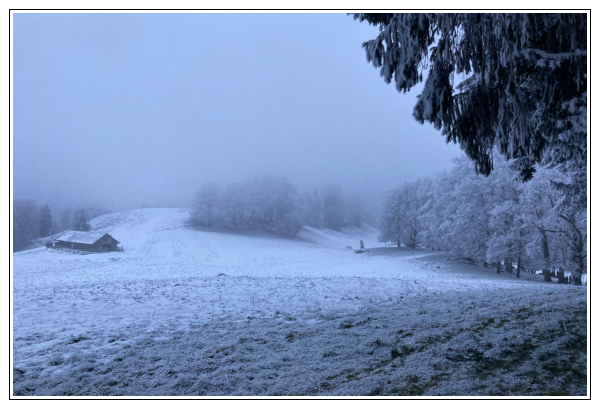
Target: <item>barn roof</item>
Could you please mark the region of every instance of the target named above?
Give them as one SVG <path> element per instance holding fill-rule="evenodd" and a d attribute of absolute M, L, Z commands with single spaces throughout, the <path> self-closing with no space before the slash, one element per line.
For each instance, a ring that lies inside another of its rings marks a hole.
<path fill-rule="evenodd" d="M 108 233 L 100 231 L 96 232 L 82 231 L 68 231 L 56 238 L 57 241 L 61 241 L 78 243 L 87 244 L 93 244 L 101 238 Z"/>

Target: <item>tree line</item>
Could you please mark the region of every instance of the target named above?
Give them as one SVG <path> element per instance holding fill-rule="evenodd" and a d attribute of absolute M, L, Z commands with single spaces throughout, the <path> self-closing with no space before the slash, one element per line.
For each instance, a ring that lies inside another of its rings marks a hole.
<path fill-rule="evenodd" d="M 473 162 L 465 157 L 455 159 L 453 167 L 449 171 L 402 185 L 398 188 L 385 193 L 379 223 L 380 241 L 397 245 L 449 251 L 454 256 L 496 267 L 498 274 L 503 267 L 512 272 L 515 263 L 517 278 L 522 270 L 542 270 L 546 281 L 551 281 L 551 275 L 554 270 L 559 278 L 559 282 L 565 282 L 565 271 L 571 272 L 576 284 L 581 284 L 581 275 L 586 272 L 587 244 L 587 202 L 574 201 L 568 196 L 569 188 L 578 181 L 578 176 L 557 167 L 540 167 L 529 181 L 524 183 L 512 161 L 506 161 L 497 151 L 494 158 L 494 171 L 487 177 L 473 173 Z"/>
<path fill-rule="evenodd" d="M 333 185 L 328 186 L 320 192 L 316 189 L 311 192 L 302 194 L 286 179 L 266 175 L 253 178 L 241 183 L 235 183 L 222 187 L 214 183 L 206 183 L 196 194 L 191 213 L 191 222 L 202 227 L 216 227 L 242 231 L 246 230 L 263 231 L 289 237 L 296 237 L 303 225 L 338 229 L 346 225 L 361 226 L 361 200 L 357 194 L 345 195 L 340 187 Z"/>
<path fill-rule="evenodd" d="M 65 207 L 60 213 L 58 218 L 53 218 L 51 210 L 47 203 L 39 207 L 35 201 L 28 199 L 16 200 L 13 204 L 13 251 L 17 251 L 22 250 L 30 245 L 37 239 L 47 237 L 65 230 L 90 231 L 89 219 L 108 213 L 105 209 L 97 207 Z"/>

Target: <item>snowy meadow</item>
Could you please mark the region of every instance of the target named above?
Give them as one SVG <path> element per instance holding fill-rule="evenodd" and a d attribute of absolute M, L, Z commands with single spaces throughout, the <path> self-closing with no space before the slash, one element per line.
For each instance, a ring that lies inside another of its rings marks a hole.
<path fill-rule="evenodd" d="M 338 231 L 305 227 L 295 239 L 260 233 L 237 234 L 197 230 L 188 224 L 189 212 L 185 209 L 145 209 L 109 214 L 90 220 L 92 231 L 106 231 L 122 243 L 126 251 L 86 255 L 41 248 L 15 253 L 13 276 L 13 395 L 57 396 L 272 395 L 296 396 L 437 395 L 587 395 L 587 287 L 544 283 L 541 276 L 523 273 L 518 281 L 512 274 L 453 259 L 448 253 L 382 246 L 377 240 L 377 231 L 369 226 L 344 228 Z M 362 239 L 367 251 L 360 254 L 354 250 Z"/>
<path fill-rule="evenodd" d="M 588 210 L 588 114 L 590 11 L 515 13 L 502 12 L 344 13 L 154 11 L 112 13 L 93 9 L 72 13 L 10 9 L 11 99 L 11 396 L 561 396 L 590 397 L 588 327 L 588 236 L 592 228 Z"/>

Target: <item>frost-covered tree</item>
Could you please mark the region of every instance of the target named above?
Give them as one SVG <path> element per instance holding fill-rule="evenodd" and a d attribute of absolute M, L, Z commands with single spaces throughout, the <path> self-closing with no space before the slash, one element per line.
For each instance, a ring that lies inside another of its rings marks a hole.
<path fill-rule="evenodd" d="M 565 173 L 553 167 L 540 167 L 530 182 L 523 183 L 523 191 L 521 195 L 521 213 L 524 220 L 533 229 L 534 235 L 528 246 L 528 253 L 533 256 L 538 255 L 546 281 L 551 282 L 551 269 L 570 270 L 578 283 L 586 268 L 587 248 L 587 236 L 586 232 L 587 208 L 582 208 L 579 202 L 570 200 L 565 195 L 565 191 L 573 190 L 573 185 L 577 185 L 578 182 Z"/>
<path fill-rule="evenodd" d="M 219 224 L 224 224 L 225 226 L 235 230 L 244 230 L 249 229 L 247 222 L 248 214 L 247 216 L 249 206 L 247 196 L 246 187 L 240 183 L 235 184 L 231 184 L 225 187 L 222 194 L 222 199 L 220 203 L 219 213 L 221 214 L 221 220 L 219 220 Z"/>
<path fill-rule="evenodd" d="M 252 230 L 265 231 L 286 236 L 296 236 L 302 226 L 299 203 L 300 198 L 294 187 L 283 178 L 275 178 L 268 176 L 254 178 L 248 182 L 229 185 L 224 189 L 217 211 L 219 217 L 216 223 L 235 230 Z"/>
<path fill-rule="evenodd" d="M 399 248 L 402 243 L 402 237 L 403 233 L 402 226 L 404 216 L 399 205 L 398 199 L 398 192 L 395 190 L 391 190 L 384 193 L 382 203 L 382 208 L 380 213 L 380 217 L 378 225 L 379 229 L 378 241 L 386 243 L 391 242 L 395 243 Z"/>
<path fill-rule="evenodd" d="M 511 192 L 510 188 L 516 181 L 505 180 L 501 177 L 508 166 L 500 156 L 496 157 L 499 167 L 498 171 L 488 177 L 473 172 L 473 162 L 465 156 L 455 159 L 453 168 L 429 180 L 429 187 L 425 189 L 425 201 L 421 208 L 419 219 L 421 229 L 419 235 L 420 240 L 425 247 L 436 249 L 449 250 L 454 256 L 467 259 L 473 262 L 482 262 L 486 264 L 487 241 L 492 233 L 489 224 L 492 210 L 495 204 L 505 199 Z M 492 262 L 498 263 L 499 259 Z"/>
<path fill-rule="evenodd" d="M 551 270 L 559 270 L 559 281 L 566 270 L 572 273 L 576 283 L 580 283 L 581 275 L 586 272 L 587 247 L 586 215 L 588 210 L 565 198 L 565 187 L 570 188 L 574 182 L 567 174 L 552 166 L 541 166 L 530 181 L 524 182 L 512 165 L 514 161 L 507 161 L 496 151 L 494 158 L 496 170 L 488 177 L 473 172 L 473 162 L 465 157 L 455 159 L 453 168 L 432 178 L 424 178 L 384 194 L 380 225 L 380 241 L 422 246 L 426 248 L 450 251 L 454 256 L 478 262 L 495 264 L 498 274 L 503 263 L 507 271 L 512 271 L 513 262 L 517 263 L 517 278 L 523 269 L 542 269 L 546 281 L 551 281 Z M 416 231 L 415 240 L 411 236 L 411 231 Z"/>
<path fill-rule="evenodd" d="M 292 237 L 297 235 L 301 228 L 302 224 L 299 205 L 300 197 L 296 189 L 286 180 L 282 178 L 272 180 L 273 196 L 266 209 L 267 220 L 268 220 L 267 230 L 280 235 Z"/>
<path fill-rule="evenodd" d="M 563 267 L 572 273 L 576 284 L 581 284 L 581 275 L 586 272 L 587 246 L 587 208 L 582 208 L 579 202 L 568 200 L 564 195 L 565 187 L 569 190 L 578 184 L 577 178 L 554 169 L 546 169 L 534 178 L 537 183 L 536 187 L 546 195 L 545 210 L 543 221 L 547 232 L 550 236 L 548 241 L 550 249 L 550 262 L 555 266 Z"/>
<path fill-rule="evenodd" d="M 325 227 L 332 229 L 338 229 L 343 226 L 344 220 L 344 202 L 343 193 L 340 187 L 331 185 L 325 189 L 323 196 L 323 220 Z"/>
<path fill-rule="evenodd" d="M 49 206 L 46 204 L 40 208 L 39 223 L 39 237 L 45 237 L 49 236 L 52 232 L 52 224 L 53 226 L 51 211 Z"/>
<path fill-rule="evenodd" d="M 87 214 L 86 209 L 82 208 L 73 213 L 71 224 L 71 229 L 78 231 L 89 231 L 91 228 Z"/>
<path fill-rule="evenodd" d="M 422 228 L 422 224 L 420 220 L 422 209 L 427 200 L 427 190 L 429 187 L 429 179 L 422 179 L 411 183 L 406 182 L 399 188 L 385 193 L 380 218 L 379 227 L 380 229 L 379 240 L 383 242 L 394 242 L 399 246 L 403 244 L 410 248 L 416 248 L 419 241 L 418 238 Z"/>
<path fill-rule="evenodd" d="M 422 207 L 421 214 L 419 217 L 422 229 L 420 233 L 420 238 L 425 245 L 433 250 L 449 250 L 450 246 L 449 239 L 445 233 L 443 224 L 449 215 L 455 213 L 457 203 L 452 200 L 452 193 L 457 183 L 461 181 L 464 176 L 455 171 L 449 172 L 446 171 L 435 176 L 431 180 L 429 193 L 425 202 Z M 472 173 L 471 168 L 468 172 Z"/>
<path fill-rule="evenodd" d="M 512 168 L 514 161 L 505 161 L 496 151 L 494 159 L 497 165 L 495 172 L 488 178 L 492 188 L 491 193 L 492 197 L 488 204 L 487 211 L 489 215 L 488 224 L 487 250 L 486 255 L 487 261 L 496 263 L 497 271 L 500 270 L 500 260 L 504 260 L 506 271 L 513 272 L 513 262 L 517 262 L 517 270 L 516 275 L 518 279 L 525 262 L 531 261 L 527 256 L 527 246 L 532 237 L 532 226 L 524 216 L 523 204 L 521 198 L 524 186 L 517 173 Z"/>
<path fill-rule="evenodd" d="M 314 189 L 312 193 L 306 193 L 303 198 L 302 207 L 302 212 L 304 224 L 314 227 L 321 227 L 323 224 L 323 208 L 322 201 L 316 189 Z"/>
<path fill-rule="evenodd" d="M 572 273 L 574 278 L 574 283 L 578 285 L 582 285 L 581 277 L 586 271 L 587 247 L 586 214 L 578 211 L 573 208 L 561 210 L 558 215 L 562 222 L 557 228 L 557 232 L 560 240 L 563 243 L 562 248 L 563 263 L 570 267 Z"/>
<path fill-rule="evenodd" d="M 556 187 L 555 183 L 566 183 L 565 175 L 557 170 L 546 167 L 540 167 L 532 179 L 523 185 L 522 193 L 520 197 L 520 209 L 524 222 L 533 229 L 531 239 L 526 246 L 528 254 L 538 260 L 536 264 L 541 266 L 545 281 L 551 282 L 551 269 L 560 265 L 564 266 L 558 254 L 558 244 L 556 234 L 556 226 L 561 223 L 556 210 L 562 194 Z"/>
<path fill-rule="evenodd" d="M 56 233 L 65 230 L 76 230 L 81 219 L 82 211 L 85 219 L 87 221 L 105 214 L 110 213 L 110 210 L 97 206 L 84 206 L 82 207 L 70 205 L 66 206 L 58 213 L 59 215 L 53 223 L 52 231 Z M 82 227 L 87 228 L 83 222 Z"/>
<path fill-rule="evenodd" d="M 516 276 L 519 278 L 523 263 L 526 253 L 527 242 L 532 229 L 523 219 L 520 209 L 517 194 L 513 200 L 506 200 L 498 204 L 492 209 L 489 225 L 492 232 L 487 242 L 487 257 L 488 261 L 495 262 L 502 259 L 504 260 L 508 271 L 512 272 L 513 266 L 513 261 L 517 262 Z"/>
<path fill-rule="evenodd" d="M 216 183 L 207 183 L 197 192 L 193 206 L 192 213 L 192 219 L 196 222 L 208 227 L 212 226 L 213 220 L 219 217 L 218 210 L 219 212 L 220 188 Z"/>
<path fill-rule="evenodd" d="M 532 177 L 535 163 L 543 162 L 562 166 L 577 173 L 576 188 L 571 196 L 584 203 L 586 195 L 585 175 L 587 148 L 587 16 L 583 13 L 404 13 L 368 14 L 356 13 L 354 18 L 379 27 L 380 32 L 375 39 L 363 43 L 368 61 L 380 69 L 380 74 L 388 84 L 393 80 L 398 91 L 406 92 L 423 80 L 423 72 L 427 73 L 424 86 L 413 112 L 415 119 L 421 123 L 430 122 L 446 136 L 446 141 L 459 143 L 466 155 L 474 160 L 476 172 L 488 175 L 494 166 L 493 150 L 496 146 L 505 157 L 515 159 L 513 166 L 526 181 Z"/>
<path fill-rule="evenodd" d="M 491 186 L 488 179 L 484 179 L 472 172 L 470 161 L 463 157 L 455 161 L 455 165 L 451 172 L 460 180 L 454 184 L 453 188 L 444 199 L 446 203 L 445 210 L 441 215 L 442 219 L 440 228 L 446 239 L 447 247 L 453 255 L 474 261 L 479 261 L 486 250 L 486 239 L 489 233 L 487 227 L 490 207 L 489 203 Z"/>
<path fill-rule="evenodd" d="M 22 249 L 31 243 L 31 241 L 39 237 L 39 209 L 35 202 L 31 200 L 16 200 L 13 205 L 13 250 L 17 251 Z"/>

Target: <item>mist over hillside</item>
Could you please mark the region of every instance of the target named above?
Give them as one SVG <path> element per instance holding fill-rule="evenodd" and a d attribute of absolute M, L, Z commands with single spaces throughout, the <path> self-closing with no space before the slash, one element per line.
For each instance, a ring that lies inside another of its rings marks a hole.
<path fill-rule="evenodd" d="M 11 192 L 10 232 L 11 398 L 159 396 L 278 397 L 522 397 L 591 398 L 590 261 L 588 87 L 591 12 L 529 13 L 449 12 L 405 13 L 270 13 L 142 10 L 60 12 L 10 9 Z"/>

